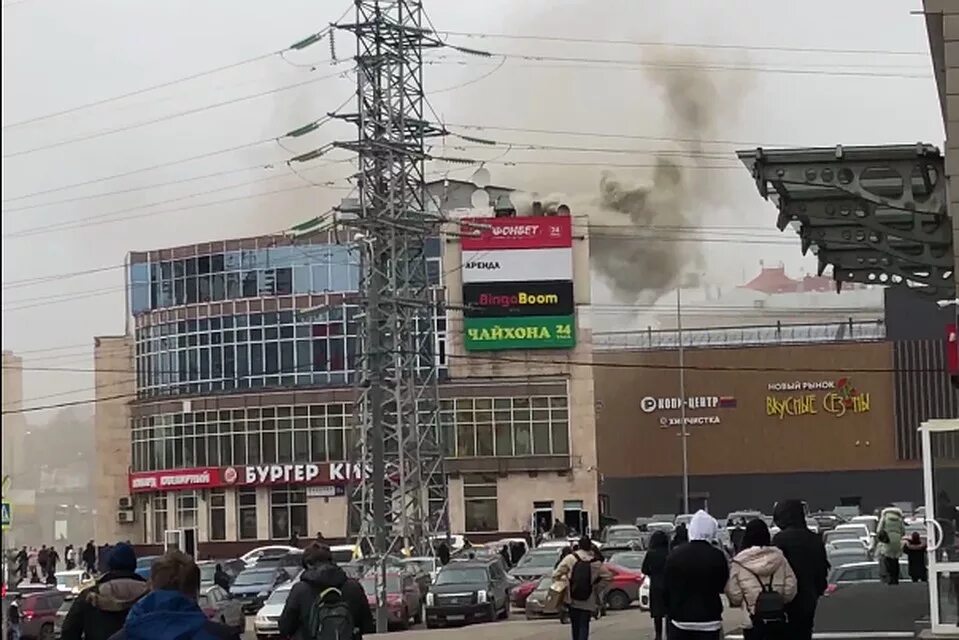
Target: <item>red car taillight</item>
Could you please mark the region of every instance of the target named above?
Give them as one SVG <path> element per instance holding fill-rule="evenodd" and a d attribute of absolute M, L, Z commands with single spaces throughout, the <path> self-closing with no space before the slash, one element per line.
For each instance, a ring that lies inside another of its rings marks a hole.
<path fill-rule="evenodd" d="M 826 590 L 825 589 L 824 595 L 828 596 L 837 590 L 838 586 L 837 584 L 828 584 Z"/>
<path fill-rule="evenodd" d="M 32 621 L 33 617 L 34 617 L 35 613 L 34 611 L 26 611 L 23 613 L 23 617 L 24 621 L 28 622 Z"/>

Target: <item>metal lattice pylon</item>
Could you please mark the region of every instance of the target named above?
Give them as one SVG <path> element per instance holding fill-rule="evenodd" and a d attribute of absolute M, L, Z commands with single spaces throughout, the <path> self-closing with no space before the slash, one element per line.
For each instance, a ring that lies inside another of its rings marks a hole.
<path fill-rule="evenodd" d="M 421 28 L 422 5 L 414 0 L 355 0 L 356 23 L 336 25 L 356 35 L 357 113 L 336 115 L 358 127 L 358 140 L 336 144 L 358 154 L 359 171 L 356 178 L 360 204 L 349 222 L 362 249 L 360 295 L 360 345 L 357 367 L 360 392 L 356 413 L 359 431 L 354 456 L 364 476 L 351 489 L 351 521 L 360 541 L 378 557 L 410 546 L 424 553 L 429 547 L 429 536 L 448 528 L 446 481 L 439 438 L 438 384 L 434 316 L 438 308 L 427 278 L 425 250 L 428 238 L 439 235 L 440 214 L 427 211 L 424 174 L 425 138 L 443 134 L 441 129 L 425 121 L 422 76 L 422 50 L 440 44 L 430 31 Z"/>

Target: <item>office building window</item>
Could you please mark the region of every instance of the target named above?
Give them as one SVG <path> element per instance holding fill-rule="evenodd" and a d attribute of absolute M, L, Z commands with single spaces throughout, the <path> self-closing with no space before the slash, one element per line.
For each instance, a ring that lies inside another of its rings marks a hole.
<path fill-rule="evenodd" d="M 299 536 L 307 536 L 307 522 L 306 491 L 302 488 L 297 489 L 287 487 L 272 490 L 270 495 L 271 528 L 270 535 L 271 539 L 289 539 L 294 532 Z"/>
<path fill-rule="evenodd" d="M 256 489 L 250 488 L 251 489 L 237 489 L 237 514 L 238 536 L 238 540 L 248 540 L 257 539 L 257 504 Z"/>
<path fill-rule="evenodd" d="M 221 541 L 226 540 L 226 501 L 225 490 L 221 489 L 214 489 L 209 491 L 208 497 L 209 515 L 208 537 L 210 541 Z"/>
<path fill-rule="evenodd" d="M 198 498 L 196 492 L 176 492 L 176 521 L 178 529 L 187 529 L 197 527 L 197 514 Z"/>
<path fill-rule="evenodd" d="M 156 544 L 164 544 L 164 535 L 168 525 L 167 518 L 167 498 L 166 494 L 159 493 L 153 495 L 152 499 L 153 511 L 153 542 Z"/>
<path fill-rule="evenodd" d="M 465 526 L 468 533 L 490 532 L 498 530 L 497 503 L 497 479 L 495 475 L 475 474 L 468 474 L 463 476 L 463 494 L 465 514 Z"/>
<path fill-rule="evenodd" d="M 441 401 L 441 440 L 446 456 L 459 458 L 472 457 L 551 455 L 564 455 L 569 453 L 569 416 L 566 396 L 534 396 L 505 398 L 461 398 Z"/>

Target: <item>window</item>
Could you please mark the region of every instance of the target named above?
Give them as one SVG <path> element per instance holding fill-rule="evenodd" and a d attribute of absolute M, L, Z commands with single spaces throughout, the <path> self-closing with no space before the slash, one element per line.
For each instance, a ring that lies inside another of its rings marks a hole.
<path fill-rule="evenodd" d="M 166 494 L 154 494 L 152 499 L 153 509 L 153 542 L 161 544 L 164 542 L 164 535 L 167 528 L 167 498 Z"/>
<path fill-rule="evenodd" d="M 306 492 L 303 488 L 287 488 L 272 489 L 270 496 L 271 529 L 270 534 L 271 539 L 289 539 L 294 532 L 299 536 L 306 536 L 307 528 Z"/>
<path fill-rule="evenodd" d="M 196 492 L 179 492 L 175 494 L 176 506 L 176 518 L 177 528 L 182 529 L 195 528 L 197 525 L 197 506 L 198 500 Z"/>
<path fill-rule="evenodd" d="M 257 501 L 255 489 L 237 489 L 237 513 L 238 535 L 238 540 L 251 540 L 257 538 Z"/>
<path fill-rule="evenodd" d="M 221 541 L 226 540 L 226 501 L 225 490 L 221 489 L 213 489 L 208 493 L 209 516 L 209 526 L 208 528 L 210 541 Z"/>
<path fill-rule="evenodd" d="M 473 474 L 463 475 L 463 496 L 465 512 L 466 533 L 491 532 L 498 530 L 497 503 L 497 480 L 495 475 Z"/>

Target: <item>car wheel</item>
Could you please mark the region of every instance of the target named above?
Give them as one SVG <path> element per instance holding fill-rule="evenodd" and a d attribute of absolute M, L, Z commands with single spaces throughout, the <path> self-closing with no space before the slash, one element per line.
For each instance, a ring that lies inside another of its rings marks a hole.
<path fill-rule="evenodd" d="M 54 640 L 54 626 L 50 623 L 46 623 L 41 626 L 39 637 L 40 640 Z"/>
<path fill-rule="evenodd" d="M 623 610 L 628 608 L 630 604 L 630 598 L 626 593 L 620 590 L 615 590 L 606 595 L 606 602 L 609 608 L 615 610 Z"/>

